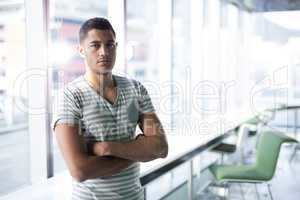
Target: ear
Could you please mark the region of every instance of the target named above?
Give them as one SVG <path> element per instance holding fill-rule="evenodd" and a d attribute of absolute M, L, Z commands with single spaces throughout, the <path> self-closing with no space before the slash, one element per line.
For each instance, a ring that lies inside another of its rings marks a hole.
<path fill-rule="evenodd" d="M 77 48 L 77 50 L 82 58 L 85 58 L 85 53 L 84 49 L 82 45 L 78 45 Z"/>

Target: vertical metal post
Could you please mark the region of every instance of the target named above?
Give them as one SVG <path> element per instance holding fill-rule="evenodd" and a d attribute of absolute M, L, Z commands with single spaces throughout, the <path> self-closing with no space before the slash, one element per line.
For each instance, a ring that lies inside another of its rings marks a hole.
<path fill-rule="evenodd" d="M 295 108 L 294 111 L 294 133 L 296 139 L 297 137 L 297 133 L 298 119 L 298 109 Z"/>
<path fill-rule="evenodd" d="M 48 34 L 48 21 L 49 1 L 47 0 L 38 1 L 32 0 L 26 0 L 25 5 L 26 39 L 26 72 L 24 72 L 28 86 L 28 104 L 29 124 L 30 160 L 30 177 L 31 183 L 41 182 L 45 180 L 53 174 L 51 152 L 51 142 L 49 120 L 49 107 L 48 74 L 47 60 L 48 56 L 47 48 Z"/>
<path fill-rule="evenodd" d="M 255 184 L 255 188 L 257 200 L 260 200 L 259 192 L 258 191 L 257 184 L 255 182 L 254 186 Z"/>
<path fill-rule="evenodd" d="M 267 183 L 268 190 L 271 200 L 274 200 L 273 197 L 271 190 L 271 187 L 269 183 Z"/>
<path fill-rule="evenodd" d="M 47 178 L 53 177 L 54 175 L 54 165 L 53 144 L 53 138 L 51 125 L 52 113 L 52 106 L 50 101 L 52 94 L 52 70 L 49 69 L 48 60 L 48 58 L 47 58 L 46 59 L 46 71 L 45 69 L 46 75 L 45 86 L 46 96 L 44 100 L 45 101 L 46 109 L 45 120 L 46 118 L 46 139 L 47 147 L 46 145 L 47 157 Z M 44 7 L 44 30 L 45 44 L 46 48 L 48 48 L 49 40 L 49 32 L 50 14 L 50 4 L 49 0 L 44 0 L 43 9 Z M 48 50 L 46 50 L 46 54 L 47 56 L 48 57 Z"/>
<path fill-rule="evenodd" d="M 144 194 L 144 199 L 147 200 L 147 197 L 146 186 L 144 188 L 144 192 L 143 190 Z"/>
<path fill-rule="evenodd" d="M 126 15 L 126 0 L 109 0 L 108 3 L 108 17 L 114 28 L 116 33 L 117 33 L 116 37 L 118 37 L 116 39 L 118 43 L 118 49 L 117 54 L 116 63 L 114 67 L 114 71 L 118 73 L 121 72 L 127 72 L 126 48 L 127 36 Z"/>
<path fill-rule="evenodd" d="M 192 158 L 189 162 L 189 169 L 188 184 L 188 198 L 189 200 L 193 200 L 193 160 Z"/>

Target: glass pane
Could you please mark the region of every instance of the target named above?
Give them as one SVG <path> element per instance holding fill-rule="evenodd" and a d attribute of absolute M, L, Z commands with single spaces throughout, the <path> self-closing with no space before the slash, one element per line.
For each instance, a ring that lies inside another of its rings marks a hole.
<path fill-rule="evenodd" d="M 209 152 L 204 152 L 199 155 L 193 158 L 193 195 L 195 199 L 209 199 L 208 197 L 202 196 L 206 194 L 204 193 L 203 193 L 207 187 L 213 180 L 213 178 L 208 168 L 211 164 L 217 161 L 218 157 L 221 157 L 217 154 Z"/>
<path fill-rule="evenodd" d="M 187 183 L 189 168 L 189 163 L 187 162 L 171 170 L 167 173 L 159 177 L 152 182 L 151 182 L 147 185 L 146 186 L 146 199 L 156 200 L 157 199 L 187 199 Z"/>
<path fill-rule="evenodd" d="M 126 44 L 127 72 L 129 75 L 141 81 L 148 80 L 157 80 L 158 74 L 158 53 L 157 49 L 158 45 L 158 23 L 157 12 L 158 8 L 157 1 L 151 1 L 129 0 L 125 3 L 127 3 L 126 17 L 127 39 Z"/>
<path fill-rule="evenodd" d="M 0 3 L 0 89 L 0 138 L 1 136 L 0 150 L 1 154 L 0 159 L 0 177 L 1 181 L 0 186 L 0 196 L 7 193 L 15 190 L 22 186 L 29 184 L 29 154 L 28 127 L 28 116 L 25 110 L 27 104 L 28 98 L 26 91 L 26 84 L 21 85 L 17 84 L 18 78 L 26 70 L 25 63 L 25 26 L 24 3 L 23 1 L 5 1 Z"/>
<path fill-rule="evenodd" d="M 297 102 L 299 97 L 299 73 L 300 59 L 298 51 L 300 44 L 300 37 L 298 33 L 300 29 L 298 24 L 292 20 L 300 17 L 300 11 L 286 11 L 284 12 L 278 12 L 256 13 L 254 14 L 255 23 L 253 23 L 253 29 L 252 40 L 248 47 L 251 51 L 249 58 L 249 61 L 254 64 L 250 75 L 252 83 L 256 86 L 266 86 L 266 80 L 271 79 L 272 83 L 271 87 L 260 92 L 256 99 L 258 104 L 267 106 L 271 103 L 274 104 L 274 97 L 278 101 L 275 103 L 287 103 L 287 98 L 289 102 Z M 286 92 L 282 91 L 286 88 Z"/>
<path fill-rule="evenodd" d="M 168 83 L 164 80 L 169 80 L 169 74 L 165 74 L 161 67 L 167 67 L 165 66 L 161 66 L 160 62 L 159 53 L 165 43 L 160 41 L 158 37 L 162 37 L 164 33 L 160 33 L 158 17 L 159 13 L 158 12 L 160 5 L 157 0 L 149 0 L 145 1 L 135 0 L 129 0 L 125 3 L 127 4 L 126 17 L 126 61 L 127 65 L 126 70 L 127 75 L 143 83 L 143 84 L 147 89 L 157 113 L 165 128 L 169 125 L 165 121 L 169 121 L 169 110 L 168 98 L 165 99 L 167 103 L 163 103 L 162 97 L 168 97 Z"/>
<path fill-rule="evenodd" d="M 50 10 L 51 17 L 50 22 L 50 33 L 49 56 L 49 65 L 52 70 L 52 100 L 54 102 L 59 90 L 66 84 L 84 73 L 85 69 L 83 60 L 77 51 L 76 47 L 78 44 L 78 32 L 81 25 L 87 19 L 100 16 L 105 17 L 107 16 L 107 7 L 108 1 L 106 0 L 99 1 L 93 0 L 86 1 L 80 0 L 78 1 L 65 0 L 61 1 L 53 1 Z M 54 140 L 53 150 L 54 154 L 54 174 L 66 169 L 64 161 L 61 155 L 55 139 Z"/>
<path fill-rule="evenodd" d="M 223 43 L 229 47 L 223 55 L 227 60 L 223 59 L 225 65 L 230 67 L 225 69 L 228 73 L 227 77 L 233 76 L 229 79 L 235 79 L 236 96 L 235 101 L 235 110 L 244 110 L 255 115 L 260 110 L 284 104 L 297 102 L 299 97 L 298 87 L 299 67 L 299 55 L 297 50 L 300 43 L 299 34 L 294 34 L 300 30 L 296 22 L 289 19 L 300 17 L 300 11 L 273 12 L 261 13 L 250 13 L 238 11 L 234 6 L 228 6 L 228 37 L 223 39 Z M 286 119 L 282 118 L 283 123 L 286 123 Z"/>
<path fill-rule="evenodd" d="M 246 80 L 246 77 L 238 77 L 237 74 L 241 65 L 238 61 L 240 61 L 239 55 L 242 55 L 241 51 L 243 50 L 239 49 L 239 45 L 243 46 L 242 45 L 242 41 L 239 42 L 238 25 L 238 17 L 239 12 L 237 7 L 227 2 L 222 2 L 221 7 L 221 14 L 220 43 L 220 81 L 223 81 L 223 87 L 222 98 L 224 99 L 222 103 L 222 111 L 224 115 L 228 115 L 237 109 L 240 109 L 240 100 L 245 95 L 240 95 L 245 91 L 244 88 L 239 90 L 237 89 L 239 80 Z M 246 69 L 240 69 L 244 71 Z"/>
<path fill-rule="evenodd" d="M 191 110 L 187 109 L 187 105 L 191 105 L 191 95 L 186 93 L 188 89 L 186 87 L 190 85 L 191 79 L 191 55 L 190 20 L 190 1 L 182 0 L 175 0 L 173 6 L 173 13 L 172 22 L 173 26 L 172 45 L 173 49 L 172 56 L 172 81 L 174 82 L 172 91 L 173 91 L 172 98 L 173 96 L 172 107 L 172 127 L 176 129 L 176 130 L 180 130 L 184 125 L 190 121 L 189 118 L 191 114 Z"/>
<path fill-rule="evenodd" d="M 221 109 L 221 99 L 218 93 L 220 82 L 219 84 L 220 74 L 220 24 L 221 26 L 220 17 L 221 6 L 219 0 L 207 0 L 203 2 L 206 15 L 204 19 L 204 26 L 202 30 L 202 35 L 203 57 L 203 65 L 202 78 L 203 82 L 199 87 L 199 92 L 202 96 L 202 109 L 203 107 L 202 116 L 202 120 L 209 123 L 213 122 L 215 123 L 219 123 L 219 117 Z"/>

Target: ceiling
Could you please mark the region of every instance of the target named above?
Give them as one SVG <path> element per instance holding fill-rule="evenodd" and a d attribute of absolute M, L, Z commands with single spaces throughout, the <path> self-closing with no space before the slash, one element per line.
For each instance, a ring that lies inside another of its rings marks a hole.
<path fill-rule="evenodd" d="M 300 10 L 300 0 L 226 0 L 232 3 L 236 4 L 241 7 L 249 11 L 258 12 L 262 12 L 281 11 Z"/>

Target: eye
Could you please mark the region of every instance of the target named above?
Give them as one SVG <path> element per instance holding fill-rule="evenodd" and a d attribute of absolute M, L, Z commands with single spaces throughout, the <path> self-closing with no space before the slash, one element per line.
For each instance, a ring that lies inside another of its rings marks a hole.
<path fill-rule="evenodd" d="M 106 46 L 108 49 L 114 49 L 116 46 L 116 44 L 114 43 L 107 43 Z"/>
<path fill-rule="evenodd" d="M 90 47 L 93 48 L 99 48 L 100 46 L 100 44 L 91 44 Z"/>

